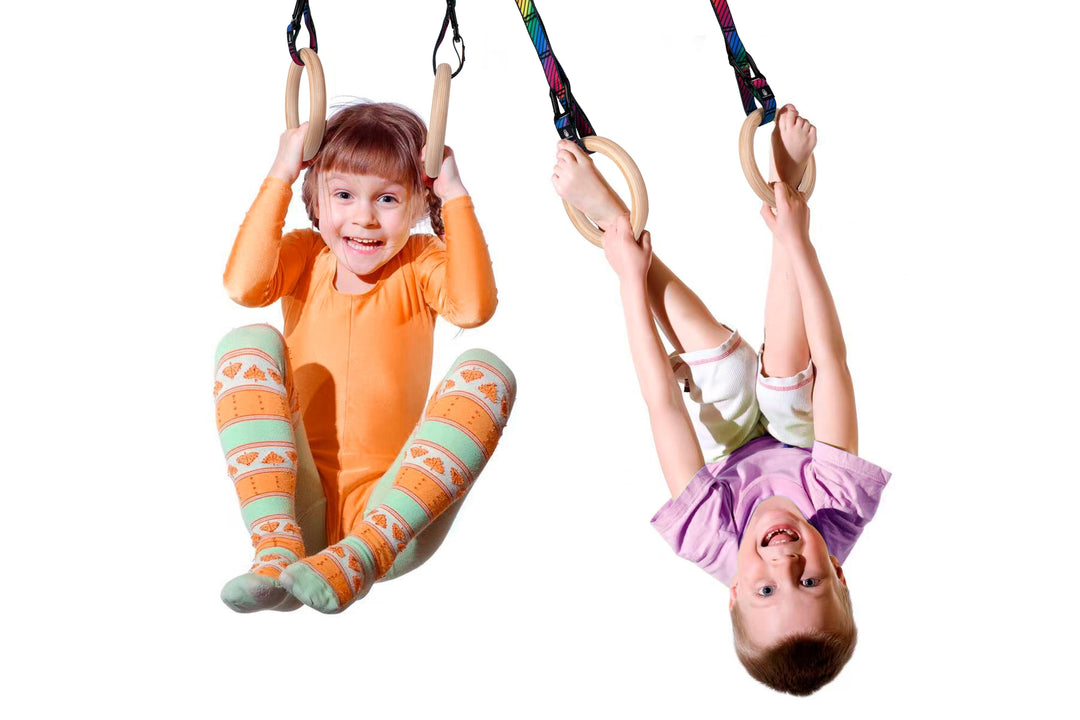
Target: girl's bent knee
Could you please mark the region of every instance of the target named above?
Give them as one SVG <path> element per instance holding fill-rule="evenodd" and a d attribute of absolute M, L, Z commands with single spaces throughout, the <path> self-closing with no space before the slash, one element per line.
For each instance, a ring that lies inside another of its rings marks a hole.
<path fill-rule="evenodd" d="M 233 329 L 222 338 L 218 345 L 216 353 L 216 362 L 220 362 L 223 356 L 234 351 L 247 348 L 253 348 L 259 350 L 268 355 L 278 364 L 279 368 L 284 368 L 286 363 L 286 347 L 284 338 L 276 328 L 266 324 L 254 324 Z"/>
<path fill-rule="evenodd" d="M 476 364 L 490 368 L 496 376 L 500 376 L 505 384 L 504 390 L 512 399 L 516 394 L 516 378 L 510 368 L 497 356 L 492 352 L 479 348 L 474 348 L 465 351 L 459 355 L 452 366 L 455 372 L 460 367 L 472 364 Z"/>

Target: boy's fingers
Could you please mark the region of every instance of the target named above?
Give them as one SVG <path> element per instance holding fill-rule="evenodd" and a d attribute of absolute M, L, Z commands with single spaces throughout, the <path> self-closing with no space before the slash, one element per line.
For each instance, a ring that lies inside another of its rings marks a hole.
<path fill-rule="evenodd" d="M 586 153 L 574 142 L 566 140 L 559 141 L 560 148 L 569 152 L 579 161 L 587 159 Z"/>
<path fill-rule="evenodd" d="M 777 209 L 779 212 L 781 209 L 786 210 L 790 207 L 790 195 L 791 189 L 785 182 L 775 182 L 773 186 Z"/>
<path fill-rule="evenodd" d="M 760 213 L 770 230 L 774 229 L 775 221 L 775 217 L 772 209 L 768 204 L 763 202 Z"/>

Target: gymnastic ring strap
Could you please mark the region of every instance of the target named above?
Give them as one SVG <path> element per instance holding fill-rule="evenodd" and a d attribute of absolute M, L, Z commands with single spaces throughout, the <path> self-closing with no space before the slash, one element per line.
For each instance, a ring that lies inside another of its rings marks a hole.
<path fill-rule="evenodd" d="M 435 44 L 432 57 L 432 64 L 433 70 L 437 76 L 439 71 L 436 59 L 438 50 L 445 37 L 448 26 L 452 26 L 453 34 L 452 45 L 458 60 L 458 68 L 451 73 L 451 78 L 456 77 L 463 67 L 465 59 L 465 45 L 459 30 L 458 20 L 456 14 L 456 0 L 447 0 L 447 10 L 441 28 L 439 36 Z M 460 52 L 458 47 L 460 44 Z"/>
<path fill-rule="evenodd" d="M 739 88 L 744 111 L 748 116 L 757 109 L 760 103 L 764 119 L 758 124 L 766 124 L 772 121 L 775 115 L 776 107 L 775 97 L 764 76 L 759 70 L 751 55 L 747 51 L 738 35 L 726 0 L 710 0 L 724 36 L 728 60 L 734 71 Z"/>
<path fill-rule="evenodd" d="M 287 41 L 290 54 L 294 63 L 301 66 L 304 64 L 301 54 L 297 52 L 296 43 L 300 31 L 301 17 L 309 33 L 309 46 L 312 51 L 317 52 L 317 39 L 308 0 L 297 0 L 293 12 L 291 21 L 287 28 Z"/>
<path fill-rule="evenodd" d="M 762 109 L 755 109 L 745 120 L 740 131 L 739 146 L 740 160 L 744 174 L 755 193 L 771 207 L 775 208 L 776 202 L 774 190 L 763 178 L 758 168 L 754 154 L 753 144 L 756 130 L 761 123 Z M 813 154 L 811 154 L 798 188 L 808 200 L 812 194 L 816 181 L 816 164 Z"/>
<path fill-rule="evenodd" d="M 299 53 L 302 64 L 290 63 L 287 79 L 286 96 L 286 124 L 289 129 L 299 127 L 299 90 L 300 78 L 306 68 L 308 74 L 309 96 L 309 123 L 303 150 L 303 161 L 309 161 L 316 155 L 321 145 L 325 129 L 326 109 L 325 80 L 320 60 L 316 52 L 310 48 L 300 48 Z"/>
<path fill-rule="evenodd" d="M 620 170 L 629 186 L 631 195 L 631 224 L 635 238 L 639 238 L 647 221 L 649 207 L 646 186 L 637 165 L 626 151 L 614 142 L 608 139 L 593 135 L 582 138 L 587 150 L 591 152 L 598 152 L 612 159 Z M 602 232 L 579 210 L 563 200 L 563 204 L 567 214 L 575 227 L 585 238 L 598 247 L 602 247 Z"/>
<path fill-rule="evenodd" d="M 590 153 L 582 139 L 588 136 L 596 136 L 595 131 L 584 112 L 577 103 L 570 89 L 570 83 L 563 69 L 551 49 L 546 30 L 533 0 L 515 0 L 542 65 L 550 90 L 549 94 L 554 115 L 554 123 L 561 139 L 572 140 Z"/>

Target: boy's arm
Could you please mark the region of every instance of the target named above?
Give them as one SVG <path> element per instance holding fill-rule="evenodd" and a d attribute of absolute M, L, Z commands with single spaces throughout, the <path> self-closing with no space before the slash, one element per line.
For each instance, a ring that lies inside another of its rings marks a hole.
<path fill-rule="evenodd" d="M 673 498 L 678 497 L 704 464 L 703 456 L 692 425 L 653 321 L 648 299 L 645 279 L 651 254 L 650 236 L 643 232 L 640 246 L 633 238 L 629 223 L 625 216 L 621 216 L 604 235 L 605 254 L 619 275 L 621 296 L 631 353 L 641 392 L 647 406 L 654 443 L 663 474 Z"/>
<path fill-rule="evenodd" d="M 809 211 L 802 195 L 782 182 L 774 185 L 777 206 L 775 215 L 767 205 L 762 207 L 762 216 L 771 230 L 788 252 L 802 305 L 804 326 L 815 371 L 815 382 L 813 394 L 813 410 L 815 439 L 854 454 L 859 450 L 856 408 L 852 379 L 847 365 L 845 344 L 837 312 L 830 291 L 809 236 Z"/>

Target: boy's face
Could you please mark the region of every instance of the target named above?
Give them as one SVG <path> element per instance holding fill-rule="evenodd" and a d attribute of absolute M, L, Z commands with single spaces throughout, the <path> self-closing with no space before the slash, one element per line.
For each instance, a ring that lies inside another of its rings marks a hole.
<path fill-rule="evenodd" d="M 410 229 L 416 220 L 416 212 L 410 201 L 408 189 L 402 184 L 372 175 L 361 175 L 333 172 L 327 175 L 318 206 L 319 228 L 324 241 L 338 260 L 339 268 L 358 276 L 370 275 L 384 265 L 398 253 L 408 241 Z"/>
<path fill-rule="evenodd" d="M 786 636 L 831 628 L 840 630 L 850 623 L 840 596 L 840 584 L 847 584 L 838 561 L 830 554 L 822 536 L 803 516 L 791 501 L 779 496 L 762 501 L 746 526 L 737 556 L 737 571 L 730 590 L 730 606 L 737 605 L 750 642 L 759 647 L 770 647 Z"/>

